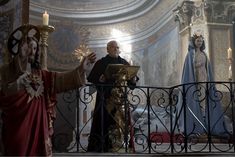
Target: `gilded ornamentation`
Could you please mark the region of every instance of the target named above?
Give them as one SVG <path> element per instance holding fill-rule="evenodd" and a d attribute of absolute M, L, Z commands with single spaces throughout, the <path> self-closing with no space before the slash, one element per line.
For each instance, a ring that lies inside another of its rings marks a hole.
<path fill-rule="evenodd" d="M 76 58 L 80 60 L 81 60 L 86 56 L 91 53 L 91 52 L 87 45 L 83 44 L 79 45 L 79 46 L 76 50 L 75 48 L 75 52 L 73 53 Z"/>
<path fill-rule="evenodd" d="M 114 125 L 110 126 L 109 131 L 109 139 L 113 139 L 111 141 L 113 151 L 118 150 L 122 147 L 124 137 L 125 123 L 126 125 L 125 118 L 124 98 L 125 88 L 121 86 L 127 86 L 126 74 L 127 74 L 125 69 L 120 69 L 117 73 L 115 77 L 116 79 L 115 84 L 116 86 L 112 89 L 111 93 L 111 97 L 108 99 L 107 100 L 107 110 L 111 116 L 112 116 L 116 123 L 116 125 Z"/>
<path fill-rule="evenodd" d="M 115 125 L 111 125 L 109 129 L 109 139 L 111 140 L 112 150 L 110 150 L 114 152 L 120 149 L 123 145 L 124 141 L 124 137 L 125 131 L 130 132 L 130 120 L 128 115 L 130 111 L 129 110 L 129 106 L 125 106 L 128 105 L 126 101 L 125 103 L 126 97 L 125 98 L 126 93 L 127 81 L 134 77 L 135 76 L 139 68 L 138 66 L 132 66 L 116 64 L 117 65 L 112 65 L 114 66 L 110 68 L 108 67 L 106 72 L 106 76 L 111 77 L 115 79 L 115 87 L 112 89 L 110 98 L 106 100 L 107 104 L 106 108 L 108 112 L 112 117 L 115 121 L 116 123 Z M 127 130 L 124 129 L 126 129 L 125 125 L 128 125 Z"/>

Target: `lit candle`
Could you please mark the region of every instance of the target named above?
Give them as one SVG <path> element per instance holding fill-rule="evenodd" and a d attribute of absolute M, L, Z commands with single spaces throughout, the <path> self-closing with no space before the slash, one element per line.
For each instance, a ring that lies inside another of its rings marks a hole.
<path fill-rule="evenodd" d="M 228 55 L 228 59 L 232 59 L 232 49 L 229 47 L 227 50 Z"/>
<path fill-rule="evenodd" d="M 49 15 L 46 10 L 43 15 L 43 25 L 48 25 L 49 23 Z"/>

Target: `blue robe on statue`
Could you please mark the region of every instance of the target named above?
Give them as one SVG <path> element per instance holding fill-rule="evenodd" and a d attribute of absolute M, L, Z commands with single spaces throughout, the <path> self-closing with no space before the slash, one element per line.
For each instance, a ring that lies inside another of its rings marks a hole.
<path fill-rule="evenodd" d="M 183 70 L 181 83 L 184 84 L 179 92 L 177 107 L 176 119 L 180 132 L 184 132 L 188 136 L 192 135 L 209 134 L 216 136 L 228 136 L 229 132 L 227 131 L 224 119 L 224 115 L 221 104 L 221 93 L 217 92 L 216 87 L 215 89 L 215 84 L 211 83 L 201 83 L 197 84 L 196 76 L 195 63 L 195 49 L 191 41 L 189 45 L 188 52 L 185 59 Z M 211 66 L 208 59 L 205 54 L 206 59 L 206 63 L 207 81 L 205 82 L 209 82 L 213 81 L 212 71 Z M 203 104 L 206 106 L 203 112 L 201 106 Z M 209 94 L 207 95 L 205 94 L 208 89 Z"/>

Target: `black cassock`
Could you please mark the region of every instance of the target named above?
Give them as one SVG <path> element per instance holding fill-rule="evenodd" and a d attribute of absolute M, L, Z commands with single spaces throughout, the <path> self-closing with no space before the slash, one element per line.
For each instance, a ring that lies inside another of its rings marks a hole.
<path fill-rule="evenodd" d="M 111 142 L 109 138 L 108 132 L 111 125 L 115 125 L 116 122 L 113 119 L 106 109 L 106 100 L 110 97 L 112 88 L 107 86 L 98 86 L 101 84 L 109 85 L 113 85 L 115 80 L 106 80 L 106 82 L 102 84 L 99 80 L 100 76 L 105 73 L 106 67 L 110 64 L 120 64 L 129 65 L 129 63 L 124 59 L 119 56 L 118 58 L 113 58 L 108 55 L 101 59 L 96 62 L 92 70 L 87 79 L 90 82 L 97 85 L 96 87 L 97 91 L 96 101 L 95 108 L 93 114 L 93 119 L 89 138 L 88 143 L 88 150 L 86 151 L 93 152 L 108 152 L 111 148 Z M 129 84 L 132 85 L 134 84 Z"/>

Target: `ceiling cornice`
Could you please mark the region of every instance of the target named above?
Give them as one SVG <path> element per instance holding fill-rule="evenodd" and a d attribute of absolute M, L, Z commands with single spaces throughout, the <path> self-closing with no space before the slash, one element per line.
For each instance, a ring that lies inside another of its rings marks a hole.
<path fill-rule="evenodd" d="M 100 10 L 101 9 L 91 9 L 85 10 L 81 8 L 75 9 L 69 9 L 61 8 L 53 6 L 44 5 L 35 1 L 31 1 L 30 4 L 30 10 L 35 16 L 36 17 L 40 14 L 41 14 L 46 10 L 49 12 L 50 16 L 54 16 L 56 18 L 69 18 L 74 19 L 74 20 L 79 22 L 79 24 L 91 25 L 96 24 L 107 24 L 125 21 L 126 20 L 128 20 L 141 16 L 153 8 L 160 1 L 158 0 L 134 0 L 124 6 L 124 5 L 115 6 Z"/>

